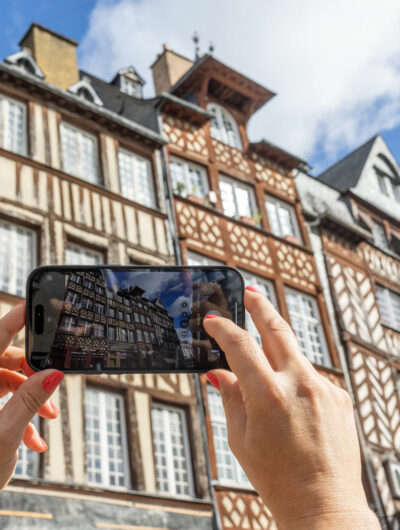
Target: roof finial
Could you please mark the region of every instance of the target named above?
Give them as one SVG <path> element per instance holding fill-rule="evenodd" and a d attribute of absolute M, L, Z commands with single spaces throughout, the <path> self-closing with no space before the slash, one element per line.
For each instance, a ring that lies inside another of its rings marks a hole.
<path fill-rule="evenodd" d="M 196 61 L 198 59 L 200 55 L 199 38 L 197 31 L 194 31 L 192 38 L 193 41 L 195 45 L 195 57 Z"/>
<path fill-rule="evenodd" d="M 212 41 L 210 41 L 209 46 L 209 54 L 212 55 L 213 51 L 214 53 L 215 47 Z"/>

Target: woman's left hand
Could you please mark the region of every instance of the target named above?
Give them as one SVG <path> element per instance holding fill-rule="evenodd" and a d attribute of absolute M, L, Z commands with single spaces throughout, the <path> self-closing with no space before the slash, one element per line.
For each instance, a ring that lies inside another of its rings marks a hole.
<path fill-rule="evenodd" d="M 10 345 L 13 338 L 23 328 L 25 321 L 25 303 L 21 302 L 0 320 L 0 399 L 11 392 L 13 395 L 1 409 L 0 414 L 0 489 L 4 488 L 10 479 L 17 462 L 18 455 L 17 450 L 22 440 L 29 449 L 38 452 L 43 452 L 47 450 L 47 444 L 40 436 L 36 428 L 30 421 L 36 413 L 45 418 L 50 419 L 56 418 L 59 412 L 56 406 L 49 398 L 63 378 L 64 374 L 55 370 L 47 370 L 36 373 L 27 365 L 24 350 Z"/>

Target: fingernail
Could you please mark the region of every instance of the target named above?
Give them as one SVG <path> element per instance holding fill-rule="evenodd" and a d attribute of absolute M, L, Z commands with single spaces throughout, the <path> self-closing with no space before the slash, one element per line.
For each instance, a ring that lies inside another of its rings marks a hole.
<path fill-rule="evenodd" d="M 260 291 L 256 288 L 252 286 L 246 286 L 246 290 L 256 293 L 260 293 Z"/>
<path fill-rule="evenodd" d="M 55 371 L 51 373 L 51 374 L 47 376 L 43 382 L 43 389 L 49 393 L 53 392 L 55 389 L 60 383 L 64 377 L 64 373 L 59 371 Z"/>
<path fill-rule="evenodd" d="M 215 318 L 219 316 L 215 314 L 208 314 L 203 318 L 208 319 Z"/>
<path fill-rule="evenodd" d="M 15 307 L 17 307 L 23 305 L 25 302 L 25 300 L 21 300 L 23 301 L 18 302 Z"/>
<path fill-rule="evenodd" d="M 58 408 L 53 401 L 50 400 L 50 405 L 54 412 L 54 413 L 58 415 L 59 414 L 59 410 Z"/>
<path fill-rule="evenodd" d="M 207 372 L 206 375 L 207 378 L 210 383 L 218 390 L 219 390 L 219 382 L 217 378 L 213 373 L 209 372 Z"/>
<path fill-rule="evenodd" d="M 48 448 L 48 446 L 44 439 L 40 437 L 40 442 L 43 448 L 43 451 L 46 451 Z"/>

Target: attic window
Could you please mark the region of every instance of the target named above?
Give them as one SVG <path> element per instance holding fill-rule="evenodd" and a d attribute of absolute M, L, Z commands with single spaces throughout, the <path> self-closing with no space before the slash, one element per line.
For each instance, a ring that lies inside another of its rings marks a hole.
<path fill-rule="evenodd" d="M 238 127 L 234 118 L 225 108 L 215 103 L 210 103 L 207 107 L 207 111 L 212 114 L 210 132 L 212 137 L 217 140 L 238 149 L 242 149 L 241 141 Z"/>
<path fill-rule="evenodd" d="M 22 50 L 5 58 L 5 63 L 11 64 L 15 66 L 21 70 L 31 75 L 34 75 L 44 80 L 44 75 L 40 68 L 27 50 Z"/>
<path fill-rule="evenodd" d="M 124 75 L 122 75 L 120 81 L 120 87 L 121 91 L 131 96 L 138 97 L 140 98 L 142 95 L 142 88 L 140 84 Z"/>
<path fill-rule="evenodd" d="M 69 86 L 68 91 L 91 103 L 95 104 L 99 106 L 103 106 L 103 103 L 90 83 L 89 79 L 85 77 L 79 81 L 70 87 Z"/>

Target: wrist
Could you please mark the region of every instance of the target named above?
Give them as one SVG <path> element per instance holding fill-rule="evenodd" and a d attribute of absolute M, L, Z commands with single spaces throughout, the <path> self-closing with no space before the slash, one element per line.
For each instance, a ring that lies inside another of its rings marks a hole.
<path fill-rule="evenodd" d="M 380 530 L 381 526 L 375 514 L 367 507 L 347 511 L 345 510 L 337 512 L 325 513 L 302 518 L 281 524 L 283 530 L 301 530 L 305 528 L 308 530 L 342 530 L 346 529 L 357 530 Z"/>

